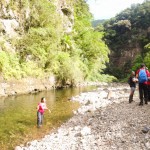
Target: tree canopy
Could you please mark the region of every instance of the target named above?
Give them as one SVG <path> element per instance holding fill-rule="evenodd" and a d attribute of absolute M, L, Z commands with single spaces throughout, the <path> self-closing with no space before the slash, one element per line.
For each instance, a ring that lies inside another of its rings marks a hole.
<path fill-rule="evenodd" d="M 20 36 L 9 40 L 11 44 L 15 47 L 15 53 L 10 53 L 12 52 L 5 50 L 7 49 L 4 45 L 3 41 L 1 45 L 3 45 L 2 52 L 0 52 L 0 69 L 4 77 L 4 78 L 8 79 L 13 77 L 19 79 L 31 76 L 32 77 L 38 77 L 40 78 L 48 76 L 51 74 L 55 75 L 57 79 L 65 83 L 66 81 L 77 82 L 83 80 L 93 80 L 100 79 L 100 75 L 105 67 L 106 62 L 108 62 L 108 57 L 109 51 L 107 46 L 103 40 L 102 40 L 104 33 L 94 30 L 91 24 L 92 16 L 90 12 L 88 6 L 84 0 L 67 0 L 66 8 L 61 8 L 64 17 L 57 11 L 57 7 L 53 1 L 41 0 L 34 0 L 30 1 L 26 0 L 20 1 L 22 2 L 12 0 L 9 6 L 14 12 L 17 10 L 22 18 L 22 27 L 19 32 Z M 68 20 L 72 23 L 73 27 L 70 33 L 65 32 L 64 27 Z M 28 8 L 30 13 L 28 18 L 23 20 L 25 12 L 27 12 Z M 1 4 L 6 5 L 4 1 L 2 1 Z M 73 14 L 73 18 L 70 17 L 71 12 Z M 3 38 L 4 42 L 6 39 L 4 34 Z"/>
<path fill-rule="evenodd" d="M 142 4 L 135 4 L 131 5 L 131 8 L 128 8 L 123 11 L 117 15 L 113 18 L 104 22 L 104 29 L 105 33 L 104 38 L 108 46 L 111 50 L 111 58 L 106 72 L 108 72 L 114 75 L 118 78 L 123 78 L 128 74 L 130 69 L 138 69 L 134 66 L 137 66 L 137 63 L 143 63 L 143 62 L 148 66 L 150 66 L 150 62 L 148 59 L 150 51 L 149 47 L 150 39 L 150 1 L 144 1 L 144 3 Z M 115 61 L 114 56 L 117 59 L 121 58 L 126 57 L 126 58 L 122 67 L 121 67 L 117 64 L 115 64 Z M 129 58 L 126 54 L 126 53 L 130 53 L 130 60 Z M 116 75 L 116 70 L 121 73 Z M 141 59 L 138 59 L 140 55 Z M 136 50 L 139 49 L 138 51 Z M 140 62 L 137 61 L 139 60 Z"/>

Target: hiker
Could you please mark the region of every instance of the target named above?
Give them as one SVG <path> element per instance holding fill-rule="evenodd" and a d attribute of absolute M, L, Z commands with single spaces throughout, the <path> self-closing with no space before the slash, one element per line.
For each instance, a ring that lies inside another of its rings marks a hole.
<path fill-rule="evenodd" d="M 146 68 L 145 64 L 141 64 L 141 68 L 137 71 L 136 76 L 137 78 L 138 76 L 139 84 L 139 95 L 140 101 L 139 105 L 141 105 L 142 107 L 143 103 L 143 99 L 145 102 L 145 104 L 148 104 L 148 92 L 147 83 L 148 77 L 147 79 L 148 71 L 147 72 Z"/>
<path fill-rule="evenodd" d="M 148 79 L 147 83 L 148 93 L 148 100 L 150 103 L 150 71 L 149 73 L 148 68 L 146 68 L 146 69 L 148 73 L 147 75 Z"/>
<path fill-rule="evenodd" d="M 128 82 L 130 86 L 131 89 L 129 97 L 129 102 L 130 104 L 133 100 L 133 96 L 136 88 L 136 82 L 139 80 L 135 77 L 135 73 L 136 72 L 132 71 L 130 76 L 128 80 Z"/>
<path fill-rule="evenodd" d="M 42 97 L 41 100 L 42 101 L 38 104 L 37 109 L 37 126 L 38 128 L 42 126 L 43 121 L 44 111 L 47 110 L 50 112 L 51 112 L 50 109 L 48 109 L 46 105 L 46 101 L 45 97 Z"/>

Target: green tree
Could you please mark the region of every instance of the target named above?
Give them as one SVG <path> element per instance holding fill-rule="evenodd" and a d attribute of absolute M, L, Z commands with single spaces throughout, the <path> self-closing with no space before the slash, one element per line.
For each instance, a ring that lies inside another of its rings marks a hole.
<path fill-rule="evenodd" d="M 140 62 L 140 64 L 146 59 L 147 51 L 149 51 L 148 49 L 144 49 L 144 46 L 148 44 L 150 41 L 149 31 L 150 13 L 150 1 L 145 1 L 144 3 L 140 4 L 133 4 L 130 9 L 129 7 L 114 17 L 104 23 L 104 31 L 105 33 L 104 38 L 108 46 L 111 50 L 110 59 L 110 63 L 108 64 L 108 68 L 105 73 L 110 72 L 113 74 L 111 75 L 116 75 L 116 69 L 118 69 L 118 65 L 116 59 L 120 60 L 121 59 L 126 57 L 126 53 L 135 53 L 126 59 L 126 61 L 122 62 L 122 67 L 120 64 L 119 66 L 122 73 L 122 74 L 126 74 L 130 69 L 132 65 L 138 66 Z M 130 52 L 130 50 L 136 50 L 137 48 L 142 50 L 140 51 Z M 120 78 L 124 78 L 124 76 L 116 76 Z M 138 58 L 140 54 L 142 59 L 138 59 Z M 136 61 L 134 62 L 134 60 L 138 60 Z"/>

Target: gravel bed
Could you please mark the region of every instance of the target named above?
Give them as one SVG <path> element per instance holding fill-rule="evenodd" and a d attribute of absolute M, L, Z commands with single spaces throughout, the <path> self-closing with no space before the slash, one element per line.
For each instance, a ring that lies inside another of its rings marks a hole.
<path fill-rule="evenodd" d="M 128 104 L 129 91 L 129 87 L 124 85 L 115 85 L 107 87 L 101 87 L 92 92 L 82 93 L 79 95 L 71 98 L 72 101 L 79 101 L 82 106 L 76 111 L 74 111 L 74 116 L 65 123 L 56 131 L 50 134 L 45 136 L 43 139 L 39 140 L 30 141 L 25 145 L 16 146 L 15 150 L 150 150 L 150 104 L 142 106 L 138 106 L 139 101 L 138 96 L 137 90 L 134 97 L 134 102 Z"/>

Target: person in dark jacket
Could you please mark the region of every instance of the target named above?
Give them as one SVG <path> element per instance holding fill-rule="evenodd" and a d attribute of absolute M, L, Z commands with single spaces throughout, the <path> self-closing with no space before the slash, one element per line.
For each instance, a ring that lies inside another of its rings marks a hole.
<path fill-rule="evenodd" d="M 136 82 L 139 80 L 135 77 L 135 73 L 136 72 L 132 71 L 129 79 L 129 84 L 131 89 L 130 92 L 129 98 L 129 102 L 130 104 L 133 100 L 133 96 L 136 88 Z"/>

